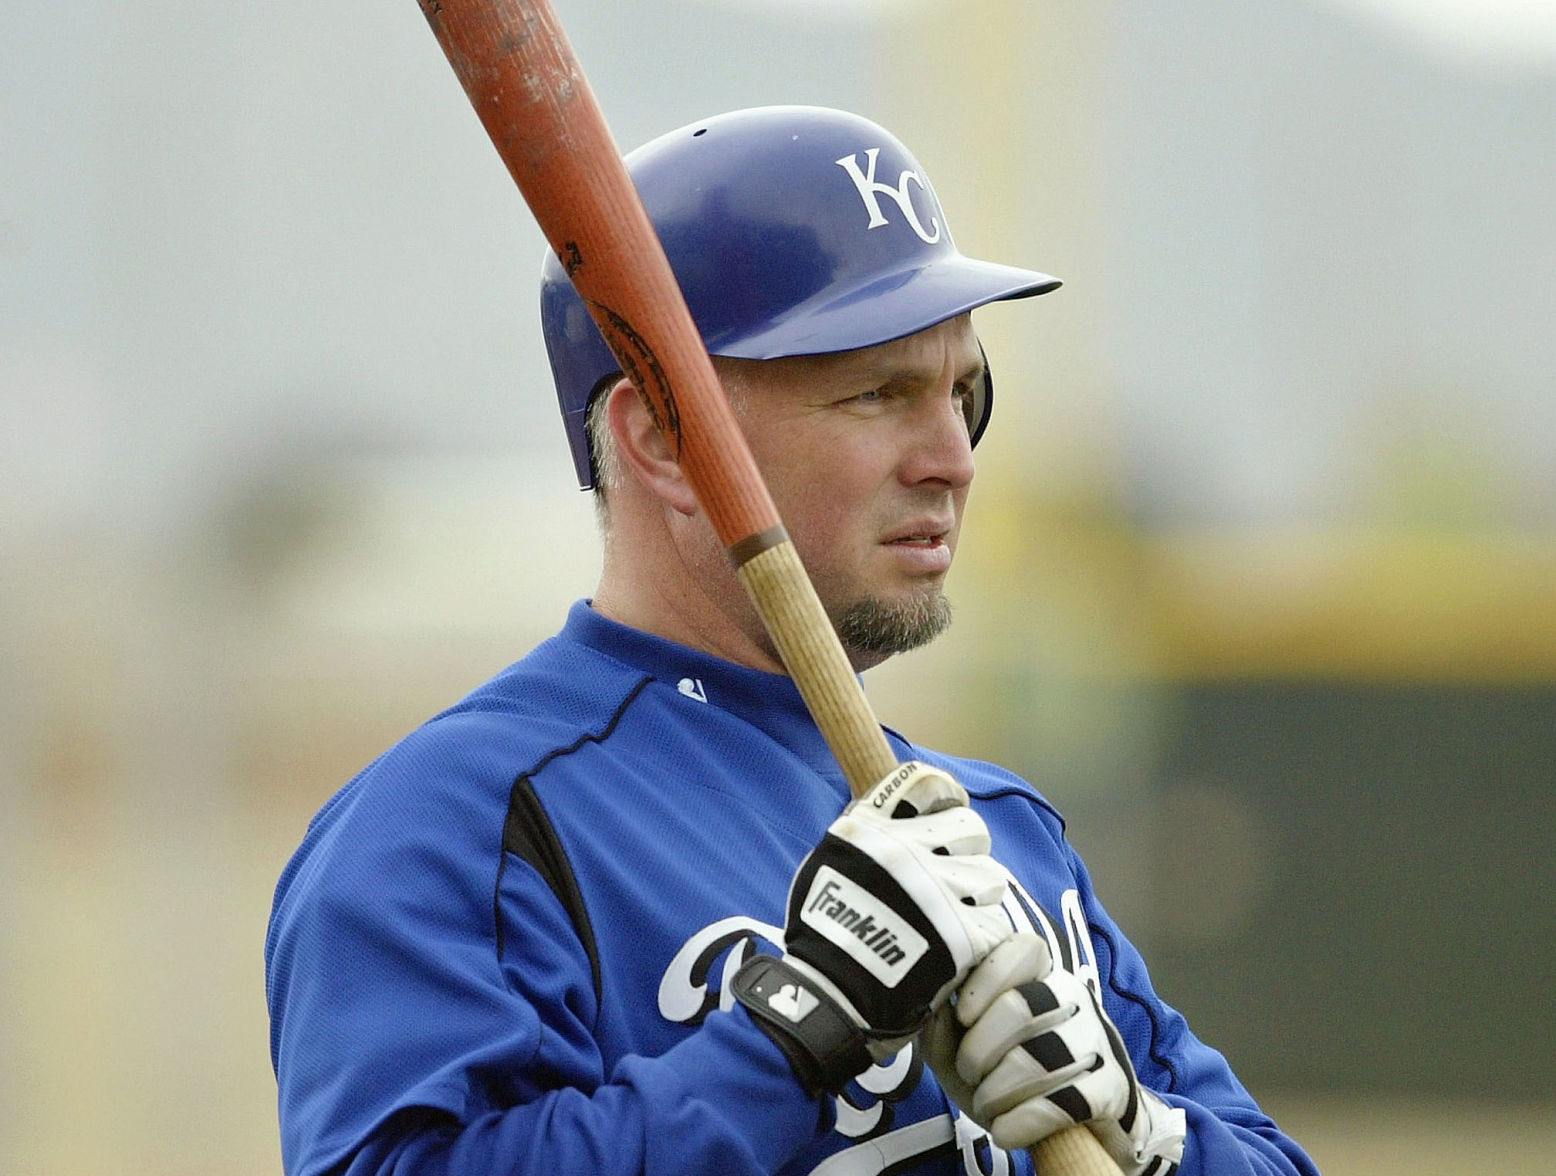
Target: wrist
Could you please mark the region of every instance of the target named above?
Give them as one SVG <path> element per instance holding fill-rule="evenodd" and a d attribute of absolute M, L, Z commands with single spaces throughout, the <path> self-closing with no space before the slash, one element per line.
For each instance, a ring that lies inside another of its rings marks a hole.
<path fill-rule="evenodd" d="M 892 1056 L 916 1036 L 918 1029 L 882 1032 L 871 1028 L 859 1010 L 830 978 L 802 958 L 785 953 L 782 962 L 801 973 L 826 994 L 832 997 L 844 1014 L 848 1016 L 864 1035 L 866 1046 L 873 1061 L 878 1063 Z"/>
<path fill-rule="evenodd" d="M 733 994 L 760 1028 L 783 1051 L 802 1087 L 813 1096 L 839 1093 L 848 1081 L 869 1067 L 874 1060 L 868 1038 L 856 1011 L 833 985 L 800 961 L 760 954 L 747 961 L 736 974 L 732 987 Z"/>

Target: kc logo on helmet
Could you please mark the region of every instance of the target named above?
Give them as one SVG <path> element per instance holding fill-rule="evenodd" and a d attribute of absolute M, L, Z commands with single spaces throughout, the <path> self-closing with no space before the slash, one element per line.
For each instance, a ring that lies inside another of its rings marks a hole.
<path fill-rule="evenodd" d="M 916 235 L 927 244 L 933 244 L 940 240 L 942 233 L 941 221 L 936 217 L 931 217 L 929 230 L 922 224 L 909 194 L 909 183 L 916 183 L 920 190 L 929 193 L 928 185 L 920 173 L 912 169 L 904 169 L 898 178 L 896 187 L 876 180 L 876 174 L 879 148 L 870 148 L 864 152 L 867 170 L 861 170 L 856 152 L 835 161 L 852 179 L 869 214 L 868 230 L 889 224 L 889 220 L 882 211 L 878 197 L 884 195 L 893 199 Z"/>

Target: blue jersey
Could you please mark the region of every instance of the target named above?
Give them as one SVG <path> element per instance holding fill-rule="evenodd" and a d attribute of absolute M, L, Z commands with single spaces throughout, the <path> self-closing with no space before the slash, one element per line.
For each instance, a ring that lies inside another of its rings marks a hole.
<path fill-rule="evenodd" d="M 285 1170 L 291 1175 L 532 1173 L 877 1176 L 882 1173 L 1030 1173 L 1029 1156 L 1001 1152 L 948 1102 L 912 1045 L 859 1077 L 839 1098 L 808 1098 L 777 1048 L 729 996 L 729 980 L 751 952 L 781 950 L 784 900 L 795 868 L 849 799 L 843 777 L 788 677 L 746 668 L 606 620 L 580 601 L 557 636 L 395 745 L 324 804 L 279 881 L 266 944 L 267 988 Z M 1059 962 L 1096 984 L 1145 1084 L 1187 1115 L 1183 1176 L 1314 1172 L 1310 1163 L 1259 1109 L 1225 1063 L 1153 991 L 1141 958 L 1101 907 L 1055 812 L 1026 782 L 993 765 L 935 754 L 888 732 L 897 754 L 944 766 L 964 784 L 991 831 L 994 854 L 1019 880 L 1007 905 L 1048 939 Z"/>

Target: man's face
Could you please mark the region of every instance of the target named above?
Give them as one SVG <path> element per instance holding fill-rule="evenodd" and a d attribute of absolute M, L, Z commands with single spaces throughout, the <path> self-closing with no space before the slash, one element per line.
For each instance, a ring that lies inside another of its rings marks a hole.
<path fill-rule="evenodd" d="M 856 351 L 763 361 L 719 360 L 719 368 L 737 406 L 751 449 L 820 597 L 857 669 L 929 641 L 949 624 L 950 614 L 942 589 L 954 552 L 966 497 L 974 472 L 966 407 L 983 374 L 982 354 L 967 314 L 905 338 Z"/>

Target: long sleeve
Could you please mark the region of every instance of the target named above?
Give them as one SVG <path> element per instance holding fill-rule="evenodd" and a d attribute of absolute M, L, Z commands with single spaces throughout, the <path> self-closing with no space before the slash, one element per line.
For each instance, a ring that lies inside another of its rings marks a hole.
<path fill-rule="evenodd" d="M 361 1145 L 348 1149 L 344 1172 L 358 1176 L 414 1173 L 418 1176 L 471 1176 L 488 1173 L 735 1173 L 769 1173 L 782 1166 L 797 1146 L 821 1128 L 817 1104 L 794 1096 L 797 1088 L 781 1056 L 757 1059 L 763 1045 L 740 1013 L 711 1017 L 701 1030 L 660 1058 L 626 1058 L 603 1084 L 590 1091 L 569 1087 L 542 1091 L 505 1109 L 492 1109 L 462 1120 L 452 1112 L 402 1111 L 385 1120 Z M 319 1167 L 288 1168 L 288 1172 L 332 1171 L 322 1155 Z M 750 1107 L 764 1105 L 764 1114 L 753 1118 Z"/>
<path fill-rule="evenodd" d="M 285 1170 L 291 1176 L 317 1176 L 336 1171 L 487 1176 L 492 1173 L 768 1173 L 831 1126 L 826 1106 L 803 1095 L 779 1052 L 739 1008 L 713 1011 L 658 1055 L 603 1058 L 593 1026 L 598 1014 L 589 958 L 557 897 L 524 860 L 499 851 L 494 831 L 503 827 L 480 783 L 489 778 L 483 741 L 452 738 L 446 724 L 440 738 L 414 740 L 360 777 L 321 812 L 279 884 L 267 947 L 267 983 Z"/>
<path fill-rule="evenodd" d="M 279 879 L 266 942 L 266 983 L 284 1165 L 287 1176 L 524 1176 L 528 1173 L 863 1175 L 877 1173 L 1030 1172 L 1027 1156 L 996 1154 L 985 1133 L 951 1108 L 915 1048 L 870 1069 L 834 1100 L 806 1097 L 778 1049 L 731 998 L 728 981 L 752 951 L 781 950 L 783 900 L 796 867 L 846 802 L 847 788 L 790 679 L 733 665 L 605 621 L 580 604 L 562 634 L 399 742 L 323 806 Z M 987 818 L 998 857 L 1027 888 L 1020 911 L 1049 937 L 1066 968 L 1095 968 L 1106 1005 L 1128 1044 L 1142 1082 L 1185 1111 L 1190 1129 L 1182 1176 L 1313 1176 L 1312 1164 L 1260 1111 L 1226 1064 L 1155 993 L 1139 955 L 1102 907 L 1056 813 L 1029 785 L 994 765 L 937 756 L 899 741 L 899 750 L 950 767 Z"/>

